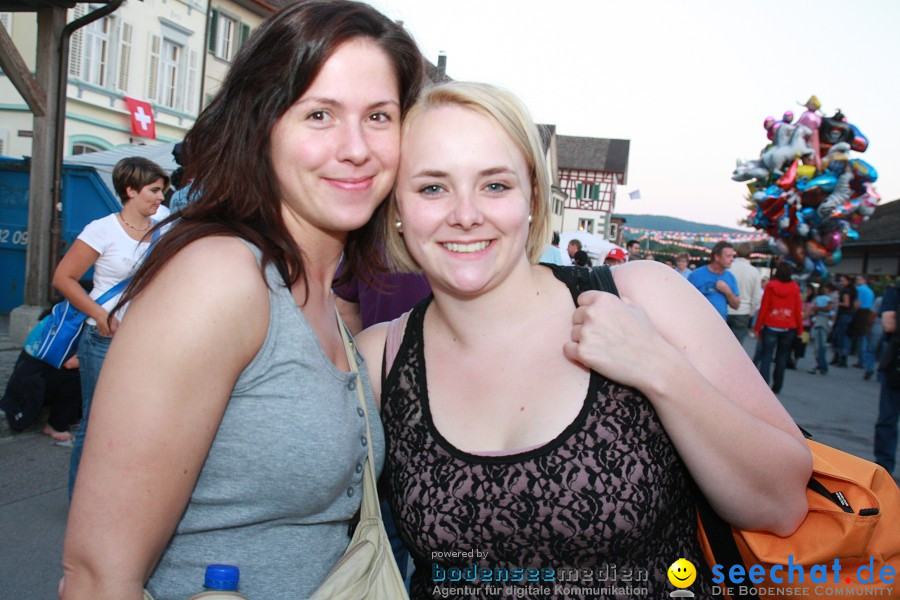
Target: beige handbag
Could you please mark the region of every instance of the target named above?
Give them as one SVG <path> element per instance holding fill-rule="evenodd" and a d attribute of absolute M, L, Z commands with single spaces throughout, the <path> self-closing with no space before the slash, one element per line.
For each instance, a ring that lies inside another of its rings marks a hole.
<path fill-rule="evenodd" d="M 359 522 L 342 559 L 332 568 L 310 600 L 360 600 L 364 599 L 383 600 L 397 600 L 408 599 L 407 590 L 394 558 L 388 537 L 382 521 L 377 492 L 373 450 L 370 442 L 363 477 L 363 489 Z M 349 335 L 343 322 L 338 315 L 342 337 L 351 371 L 358 372 L 355 346 Z M 371 440 L 369 417 L 362 384 L 359 380 L 356 389 L 366 418 L 367 436 Z"/>

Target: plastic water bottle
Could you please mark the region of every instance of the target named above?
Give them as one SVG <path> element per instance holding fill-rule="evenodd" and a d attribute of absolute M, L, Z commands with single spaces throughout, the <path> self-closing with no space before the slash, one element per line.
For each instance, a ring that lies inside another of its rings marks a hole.
<path fill-rule="evenodd" d="M 231 565 L 213 564 L 206 567 L 204 587 L 206 591 L 200 593 L 192 596 L 187 600 L 248 600 L 245 596 L 237 592 L 239 581 L 239 568 Z"/>

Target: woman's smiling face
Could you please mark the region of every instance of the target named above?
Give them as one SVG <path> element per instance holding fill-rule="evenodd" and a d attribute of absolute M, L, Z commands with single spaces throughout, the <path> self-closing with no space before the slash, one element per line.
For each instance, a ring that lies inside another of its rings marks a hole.
<path fill-rule="evenodd" d="M 528 168 L 521 151 L 494 121 L 480 113 L 457 105 L 447 105 L 425 110 L 410 123 L 401 143 L 401 158 L 397 182 L 397 206 L 405 242 L 410 254 L 425 273 L 433 287 L 457 295 L 476 295 L 500 284 L 518 263 L 528 263 L 525 249 L 529 223 L 528 219 L 532 192 Z"/>
<path fill-rule="evenodd" d="M 376 43 L 365 38 L 358 38 L 342 44 L 325 63 L 316 78 L 302 96 L 276 123 L 272 131 L 271 148 L 273 170 L 283 197 L 283 208 L 304 228 L 330 232 L 345 233 L 363 226 L 388 193 L 393 183 L 399 158 L 400 124 L 399 84 L 389 57 Z"/>

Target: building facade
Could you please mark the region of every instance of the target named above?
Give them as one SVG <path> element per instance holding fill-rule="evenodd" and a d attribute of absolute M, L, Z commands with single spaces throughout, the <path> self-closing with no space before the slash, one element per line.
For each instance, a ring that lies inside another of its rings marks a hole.
<path fill-rule="evenodd" d="M 67 156 L 109 149 L 123 145 L 180 141 L 219 88 L 238 49 L 261 22 L 276 10 L 273 5 L 259 0 L 133 0 L 125 2 L 117 11 L 73 32 L 69 48 L 66 123 L 63 154 Z M 33 115 L 5 74 L 0 74 L 0 155 L 18 157 L 30 155 Z M 37 20 L 34 12 L 0 13 L 0 19 L 29 68 L 34 72 L 37 38 Z M 155 124 L 155 139 L 132 133 L 131 114 L 125 102 L 126 97 L 150 103 Z M 68 12 L 70 21 L 89 13 L 100 5 L 79 3 Z"/>
<path fill-rule="evenodd" d="M 608 239 L 615 238 L 617 233 L 612 226 L 611 215 L 615 208 L 615 201 L 618 186 L 627 184 L 628 161 L 630 141 L 626 140 L 569 136 L 557 136 L 558 150 L 558 186 L 565 195 L 561 232 L 583 231 Z"/>

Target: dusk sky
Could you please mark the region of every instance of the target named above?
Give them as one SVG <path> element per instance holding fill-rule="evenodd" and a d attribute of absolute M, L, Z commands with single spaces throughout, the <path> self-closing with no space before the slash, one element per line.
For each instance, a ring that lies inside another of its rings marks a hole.
<path fill-rule="evenodd" d="M 878 169 L 877 189 L 884 202 L 900 198 L 900 79 L 896 75 L 900 46 L 896 28 L 900 20 L 900 1 L 892 0 L 759 0 L 738 2 L 718 0 L 554 0 L 370 0 L 372 4 L 394 19 L 403 21 L 432 63 L 442 50 L 448 57 L 448 75 L 454 79 L 490 82 L 508 88 L 525 100 L 537 122 L 555 124 L 560 135 L 631 139 L 628 183 L 620 188 L 615 212 L 669 215 L 706 223 L 733 226 L 744 216 L 745 185 L 730 179 L 736 159 L 756 158 L 768 141 L 762 123 L 768 114 L 778 119 L 789 109 L 799 118 L 806 100 L 815 93 L 828 117 L 838 108 L 869 138 L 869 150 L 852 154 Z M 629 200 L 628 192 L 639 189 L 642 200 Z"/>

